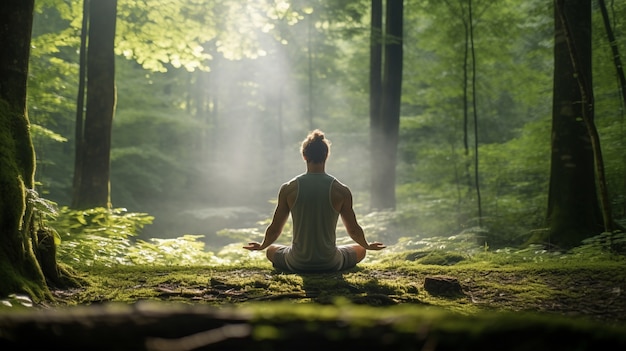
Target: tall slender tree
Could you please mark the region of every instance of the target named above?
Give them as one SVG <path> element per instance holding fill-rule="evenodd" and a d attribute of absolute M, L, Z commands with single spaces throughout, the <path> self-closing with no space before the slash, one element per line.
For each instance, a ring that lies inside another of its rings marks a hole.
<path fill-rule="evenodd" d="M 87 59 L 87 105 L 82 142 L 77 144 L 77 151 L 80 162 L 76 166 L 82 168 L 77 172 L 80 176 L 75 187 L 72 208 L 111 207 L 110 192 L 110 154 L 112 125 L 115 108 L 115 57 L 114 50 L 117 9 L 117 0 L 90 1 L 89 8 Z"/>
<path fill-rule="evenodd" d="M 478 226 L 482 226 L 482 203 L 480 189 L 479 164 L 479 150 L 478 146 L 479 142 L 478 137 L 478 120 L 476 100 L 476 63 L 474 39 L 473 9 L 472 0 L 469 0 L 468 5 L 468 10 L 469 36 L 471 53 L 472 71 L 472 78 L 471 82 L 472 92 L 472 106 L 474 130 L 474 175 L 477 205 Z"/>
<path fill-rule="evenodd" d="M 74 167 L 74 175 L 73 182 L 74 196 L 76 197 L 78 188 L 81 183 L 81 173 L 83 169 L 81 165 L 83 160 L 81 152 L 83 150 L 84 138 L 84 126 L 84 101 L 85 95 L 86 65 L 87 39 L 88 35 L 89 13 L 89 8 L 90 0 L 83 0 L 83 15 L 81 31 L 81 37 L 79 53 L 79 79 L 77 101 L 76 106 L 75 129 L 75 144 Z"/>
<path fill-rule="evenodd" d="M 618 77 L 621 89 L 622 97 L 624 104 L 626 104 L 626 77 L 625 77 L 617 40 L 616 40 L 610 21 L 608 12 L 604 0 L 598 0 L 598 4 L 602 15 L 603 21 L 607 34 L 607 38 L 612 51 L 616 73 Z"/>
<path fill-rule="evenodd" d="M 384 180 L 384 172 L 380 169 L 379 160 L 382 159 L 382 149 L 378 147 L 377 142 L 382 139 L 381 114 L 382 86 L 382 53 L 383 31 L 382 27 L 383 17 L 383 0 L 371 0 L 370 55 L 369 80 L 369 100 L 370 130 L 371 194 L 372 194 L 370 207 L 374 209 L 379 206 L 377 198 L 373 195 L 378 192 L 377 188 Z"/>
<path fill-rule="evenodd" d="M 370 208 L 375 209 L 396 209 L 396 198 L 395 194 L 397 153 L 399 134 L 402 77 L 403 53 L 403 0 L 386 0 L 385 5 L 385 19 L 383 35 L 377 35 L 379 22 L 378 18 L 383 9 L 376 0 L 372 2 L 372 44 L 370 83 L 370 123 L 372 170 L 371 199 Z M 380 67 L 376 51 L 381 49 L 381 45 L 376 44 L 377 38 L 383 38 L 384 42 L 382 46 L 382 67 Z M 382 74 L 380 81 L 381 92 L 377 93 L 378 81 L 377 74 Z"/>

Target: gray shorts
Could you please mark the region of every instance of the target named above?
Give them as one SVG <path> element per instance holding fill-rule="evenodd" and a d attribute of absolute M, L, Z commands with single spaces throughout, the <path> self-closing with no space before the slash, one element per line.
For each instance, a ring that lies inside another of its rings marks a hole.
<path fill-rule="evenodd" d="M 318 272 L 339 271 L 355 267 L 358 262 L 356 252 L 351 245 L 337 246 L 337 249 L 341 253 L 342 261 L 338 265 L 333 268 L 321 270 L 314 268 L 309 270 L 307 269 L 294 269 L 287 264 L 285 256 L 291 251 L 291 246 L 280 246 L 275 253 L 273 263 L 275 269 L 288 272 Z"/>

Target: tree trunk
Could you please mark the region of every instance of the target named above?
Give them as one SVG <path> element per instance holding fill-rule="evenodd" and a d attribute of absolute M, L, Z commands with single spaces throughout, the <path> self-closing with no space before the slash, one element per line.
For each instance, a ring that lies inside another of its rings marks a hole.
<path fill-rule="evenodd" d="M 314 114 L 313 107 L 314 103 L 313 90 L 314 89 L 313 82 L 314 75 L 313 72 L 313 52 L 312 54 L 313 46 L 312 38 L 313 24 L 313 19 L 310 13 L 307 18 L 307 53 L 308 75 L 308 83 L 307 112 L 307 116 L 308 120 L 309 130 L 313 130 L 315 128 L 314 119 Z"/>
<path fill-rule="evenodd" d="M 80 183 L 82 168 L 81 164 L 83 160 L 81 153 L 83 151 L 84 139 L 84 103 L 85 93 L 86 63 L 87 43 L 89 19 L 89 12 L 90 0 L 83 0 L 83 15 L 81 31 L 81 38 L 79 56 L 79 77 L 75 124 L 75 157 L 73 185 L 73 190 L 74 194 L 77 194 Z"/>
<path fill-rule="evenodd" d="M 612 50 L 613 55 L 614 63 L 620 84 L 622 96 L 623 103 L 626 104 L 626 78 L 624 74 L 620 53 L 619 52 L 618 43 L 614 35 L 610 22 L 608 14 L 604 0 L 598 0 L 598 4 L 600 8 L 602 14 L 603 20 L 607 34 L 607 37 Z"/>
<path fill-rule="evenodd" d="M 555 56 L 552 131 L 552 151 L 547 219 L 549 230 L 540 238 L 535 238 L 559 247 L 568 248 L 578 245 L 585 238 L 599 234 L 602 230 L 601 212 L 599 208 L 594 170 L 594 157 L 591 140 L 584 118 L 593 119 L 593 106 L 582 93 L 576 75 L 580 74 L 589 87 L 591 87 L 591 6 L 590 0 L 555 0 Z M 567 35 L 577 48 L 578 73 L 576 72 L 568 44 Z M 570 25 L 568 33 L 561 18 L 565 18 Z"/>
<path fill-rule="evenodd" d="M 83 149 L 78 151 L 82 161 L 77 166 L 81 167 L 79 183 L 77 190 L 75 190 L 72 207 L 80 209 L 98 207 L 111 208 L 110 193 L 110 153 L 112 124 L 115 107 L 115 65 L 114 44 L 115 36 L 117 0 L 91 1 L 89 7 L 89 34 L 87 58 L 87 108 L 84 128 Z"/>
<path fill-rule="evenodd" d="M 399 132 L 403 56 L 403 0 L 388 0 L 386 4 L 385 19 L 383 74 L 382 81 L 382 97 L 380 113 L 377 117 L 378 122 L 371 126 L 373 138 L 371 146 L 372 151 L 372 174 L 373 180 L 371 198 L 371 208 L 376 209 L 395 209 L 396 205 L 395 187 L 396 181 L 396 163 Z"/>
<path fill-rule="evenodd" d="M 381 126 L 382 122 L 381 106 L 382 94 L 382 45 L 383 41 L 382 20 L 383 13 L 382 0 L 371 0 L 371 7 L 370 53 L 369 91 L 370 135 L 371 189 L 370 208 L 374 210 L 379 207 L 379 184 L 383 183 L 385 178 L 385 173 L 380 165 L 380 161 L 383 157 L 381 148 L 378 141 L 382 139 L 382 130 Z"/>
<path fill-rule="evenodd" d="M 28 293 L 32 298 L 41 299 L 50 296 L 43 274 L 35 256 L 33 246 L 36 242 L 32 219 L 33 206 L 29 199 L 34 192 L 35 155 L 30 135 L 26 104 L 27 83 L 34 0 L 3 0 L 0 6 L 0 59 L 0 234 L 2 240 L 0 250 L 0 297 L 12 293 Z"/>
<path fill-rule="evenodd" d="M 469 35 L 471 52 L 472 62 L 472 107 L 474 127 L 474 175 L 477 204 L 477 210 L 478 226 L 482 226 L 482 203 L 480 189 L 479 166 L 479 152 L 478 129 L 478 121 L 476 101 L 476 65 L 475 50 L 473 30 L 474 26 L 473 24 L 472 1 L 470 0 L 468 4 L 469 20 Z"/>

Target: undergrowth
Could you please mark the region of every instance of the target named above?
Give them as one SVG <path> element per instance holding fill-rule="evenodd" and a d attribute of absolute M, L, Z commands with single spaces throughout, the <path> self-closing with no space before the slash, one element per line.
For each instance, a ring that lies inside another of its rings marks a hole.
<path fill-rule="evenodd" d="M 207 248 L 202 235 L 185 235 L 170 239 L 154 238 L 147 240 L 136 239 L 143 227 L 152 222 L 153 217 L 143 213 L 130 213 L 123 209 L 108 210 L 103 208 L 80 211 L 73 210 L 63 207 L 50 225 L 57 232 L 59 261 L 77 267 L 129 265 L 180 266 L 198 265 L 214 267 L 228 265 L 262 264 L 266 261 L 263 252 L 250 252 L 242 249 L 243 244 L 249 240 L 262 240 L 262 222 L 257 228 L 225 229 L 217 234 L 231 239 L 231 243 L 212 251 Z M 473 228 L 457 235 L 442 237 L 402 237 L 381 252 L 370 252 L 365 262 L 392 265 L 406 261 L 429 265 L 454 265 L 481 262 L 488 262 L 493 266 L 531 262 L 616 261 L 625 261 L 626 234 L 619 232 L 602 234 L 585 240 L 581 246 L 568 251 L 549 250 L 537 244 L 521 248 L 510 247 L 493 249 L 486 244 L 479 245 L 481 232 Z M 338 244 L 350 243 L 349 237 L 339 229 L 338 234 Z M 383 214 L 376 228 L 385 228 L 385 221 L 389 217 Z M 280 239 L 287 243 L 291 238 L 286 234 Z"/>
<path fill-rule="evenodd" d="M 384 250 L 371 252 L 355 269 L 325 274 L 285 274 L 275 271 L 262 252 L 252 252 L 242 249 L 243 242 L 263 236 L 259 228 L 224 230 L 219 235 L 231 238 L 232 243 L 214 251 L 207 250 L 201 235 L 184 235 L 178 238 L 137 240 L 138 233 L 154 219 L 145 213 L 128 213 L 125 209 L 76 211 L 63 207 L 49 224 L 58 234 L 58 262 L 72 266 L 82 274 L 86 285 L 81 292 L 60 300 L 67 304 L 85 304 L 110 301 L 130 302 L 147 299 L 194 302 L 219 305 L 289 297 L 301 302 L 331 303 L 348 295 L 353 302 L 378 305 L 401 302 L 431 304 L 466 313 L 474 313 L 481 300 L 494 301 L 500 308 L 515 309 L 553 299 L 557 301 L 580 298 L 582 293 L 552 287 L 546 282 L 553 280 L 562 286 L 577 286 L 577 279 L 606 281 L 610 298 L 613 290 L 619 292 L 626 287 L 611 285 L 615 274 L 619 276 L 626 259 L 623 248 L 626 242 L 624 233 L 605 233 L 586 240 L 580 247 L 567 251 L 552 251 L 537 245 L 520 248 L 492 248 L 478 243 L 475 229 L 449 237 L 404 237 Z M 448 275 L 460 278 L 463 285 L 474 290 L 471 304 L 466 297 L 441 299 L 424 292 L 423 280 L 426 275 Z M 0 300 L 0 307 L 32 307 L 33 303 L 27 296 L 13 295 Z M 348 243 L 350 238 L 340 235 L 337 243 Z"/>

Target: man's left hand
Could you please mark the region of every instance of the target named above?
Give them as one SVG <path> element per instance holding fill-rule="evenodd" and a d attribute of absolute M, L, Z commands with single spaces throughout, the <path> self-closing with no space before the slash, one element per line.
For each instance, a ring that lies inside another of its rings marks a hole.
<path fill-rule="evenodd" d="M 251 242 L 246 245 L 242 247 L 245 249 L 250 250 L 252 251 L 261 250 L 261 244 L 257 242 Z"/>
<path fill-rule="evenodd" d="M 381 250 L 387 247 L 382 243 L 378 242 L 373 242 L 368 244 L 367 250 Z"/>

